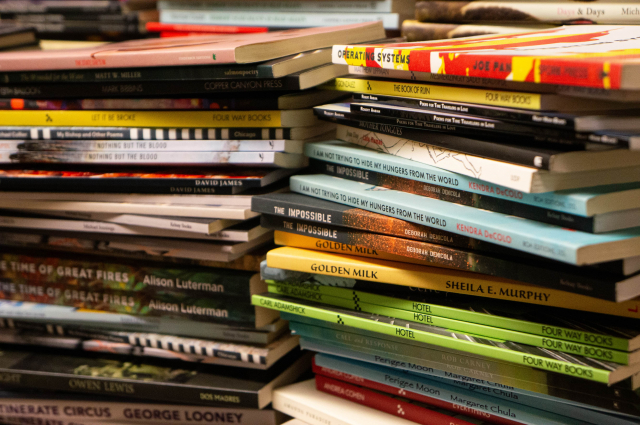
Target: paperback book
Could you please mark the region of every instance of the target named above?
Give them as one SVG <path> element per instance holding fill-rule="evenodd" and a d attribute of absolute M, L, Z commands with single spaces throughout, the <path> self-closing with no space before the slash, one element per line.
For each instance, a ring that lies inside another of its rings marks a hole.
<path fill-rule="evenodd" d="M 100 395 L 116 395 L 153 401 L 224 407 L 265 408 L 272 400 L 272 391 L 274 387 L 295 381 L 309 366 L 309 355 L 300 355 L 299 350 L 293 351 L 267 371 L 208 366 L 177 368 L 164 361 L 153 362 L 149 359 L 143 364 L 130 359 L 116 360 L 105 355 L 100 356 L 60 354 L 52 350 L 45 354 L 3 348 L 1 371 L 15 377 L 5 387 L 17 390 L 35 390 L 90 393 Z"/>
<path fill-rule="evenodd" d="M 424 225 L 428 225 L 455 233 L 469 236 L 539 256 L 575 265 L 592 264 L 640 255 L 640 245 L 637 250 L 635 246 L 639 241 L 637 228 L 599 234 L 572 231 L 547 224 L 454 204 L 443 201 L 323 175 L 295 176 L 290 179 L 290 186 L 292 191 L 365 209 Z"/>
<path fill-rule="evenodd" d="M 640 370 L 640 364 L 625 366 L 579 356 L 572 356 L 565 353 L 561 355 L 554 350 L 542 349 L 530 346 L 505 342 L 497 344 L 480 337 L 446 332 L 434 327 L 392 318 L 325 306 L 309 301 L 302 301 L 274 295 L 253 295 L 252 302 L 256 305 L 339 324 L 412 340 L 436 346 L 469 353 L 520 365 L 537 367 L 541 369 L 610 385 L 629 378 Z"/>
<path fill-rule="evenodd" d="M 378 51 L 370 53 L 372 45 L 351 46 L 347 45 L 336 45 L 333 49 L 333 59 L 334 63 L 425 72 L 498 79 L 539 84 L 553 84 L 617 90 L 634 90 L 640 88 L 640 83 L 635 77 L 635 57 L 638 46 L 636 26 L 581 25 L 569 26 L 522 33 L 509 36 L 491 35 L 451 41 L 436 41 L 413 44 L 377 45 Z M 477 51 L 478 42 L 488 42 L 490 46 Z M 610 62 L 611 52 L 616 52 L 616 61 Z M 605 63 L 609 64 L 607 73 L 602 72 Z M 534 4 L 519 3 L 520 6 L 530 7 Z M 606 105 L 598 104 L 597 109 L 606 109 Z M 380 92 L 374 94 L 396 94 Z M 624 5 L 621 10 L 632 6 Z"/>

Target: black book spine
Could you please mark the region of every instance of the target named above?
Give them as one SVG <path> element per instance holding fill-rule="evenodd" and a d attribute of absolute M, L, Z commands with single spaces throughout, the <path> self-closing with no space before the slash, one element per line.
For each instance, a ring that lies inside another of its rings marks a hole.
<path fill-rule="evenodd" d="M 8 97 L 37 98 L 79 98 L 123 97 L 162 96 L 171 95 L 184 96 L 188 94 L 199 95 L 210 93 L 232 93 L 267 92 L 289 90 L 299 90 L 299 80 L 294 78 L 281 78 L 277 79 L 251 79 L 188 81 L 145 81 L 110 83 L 75 83 L 20 85 L 6 85 L 0 86 L 0 96 Z M 277 103 L 277 97 L 272 100 Z"/>
<path fill-rule="evenodd" d="M 122 9 L 118 0 L 114 0 L 107 2 L 96 2 L 91 0 L 77 1 L 51 1 L 43 2 L 40 0 L 22 0 L 16 1 L 0 2 L 0 13 L 11 13 L 64 14 L 76 14 L 93 13 L 98 14 L 121 13 Z"/>
<path fill-rule="evenodd" d="M 264 71 L 259 73 L 258 67 L 251 65 L 217 65 L 215 66 L 200 66 L 194 67 L 190 66 L 178 67 L 152 67 L 117 69 L 83 70 L 42 71 L 20 72 L 10 72 L 0 73 L 0 80 L 6 84 L 75 83 L 104 82 L 123 82 L 127 83 L 143 81 L 202 80 L 224 79 L 243 80 L 250 80 L 258 78 L 273 78 Z"/>
<path fill-rule="evenodd" d="M 470 139 L 464 136 L 476 137 L 478 133 L 468 129 L 461 132 L 459 126 L 436 124 L 413 120 L 388 118 L 376 116 L 366 116 L 350 113 L 340 113 L 341 117 L 336 117 L 334 112 L 318 109 L 314 109 L 319 118 L 355 128 L 363 129 L 436 146 L 473 155 L 481 156 L 502 161 L 548 170 L 551 156 L 547 153 L 522 147 L 478 140 Z M 493 139 L 500 139 L 499 135 Z"/>
<path fill-rule="evenodd" d="M 505 108 L 436 100 L 428 100 L 390 96 L 357 93 L 353 95 L 354 100 L 361 101 L 372 101 L 378 103 L 383 104 L 422 109 L 442 113 L 457 113 L 482 117 L 493 119 L 519 122 L 526 125 L 533 125 L 554 128 L 571 131 L 575 131 L 575 122 L 572 115 L 541 111 L 531 111 L 512 108 Z"/>
<path fill-rule="evenodd" d="M 97 127 L 93 128 L 81 127 L 44 127 L 22 128 L 0 127 L 0 139 L 21 140 L 175 140 L 256 140 L 291 139 L 291 128 L 178 128 L 174 129 L 168 128 L 115 128 Z M 265 104 L 265 109 L 272 109 Z M 278 132 L 283 133 L 278 136 Z"/>
<path fill-rule="evenodd" d="M 17 23 L 35 28 L 39 34 L 112 34 L 124 35 L 139 34 L 139 26 L 137 23 L 121 22 L 100 22 L 88 20 L 89 21 L 74 21 L 52 22 L 32 22 L 6 21 L 8 22 Z"/>
<path fill-rule="evenodd" d="M 457 189 L 445 187 L 425 182 L 412 180 L 349 166 L 335 164 L 317 159 L 310 159 L 310 165 L 318 172 L 333 176 L 415 194 L 458 204 L 520 217 L 582 231 L 593 233 L 594 229 L 594 222 L 593 217 L 584 217 L 520 203 L 500 198 L 482 195 Z"/>
<path fill-rule="evenodd" d="M 85 192 L 160 194 L 220 194 L 229 195 L 250 187 L 260 187 L 259 180 L 239 179 L 190 179 L 170 178 L 164 179 L 142 178 L 40 178 L 0 177 L 0 187 L 4 191 Z"/>
<path fill-rule="evenodd" d="M 75 392 L 123 397 L 176 404 L 200 405 L 220 407 L 236 407 L 259 408 L 257 394 L 245 391 L 237 391 L 212 388 L 196 385 L 181 384 L 170 382 L 155 382 L 151 381 L 143 382 L 112 377 L 92 377 L 62 373 L 13 370 L 12 368 L 0 368 L 3 379 L 3 387 L 28 390 Z"/>
<path fill-rule="evenodd" d="M 566 291 L 612 301 L 616 301 L 616 290 L 615 279 L 605 273 L 599 273 L 592 269 L 588 271 L 570 266 L 562 267 L 545 262 L 527 264 L 503 257 L 499 258 L 465 250 L 406 239 L 381 235 L 369 232 L 355 231 L 335 226 L 323 225 L 264 214 L 261 218 L 261 226 L 271 229 L 351 245 L 355 245 L 369 249 L 424 261 L 437 266 L 484 274 Z"/>

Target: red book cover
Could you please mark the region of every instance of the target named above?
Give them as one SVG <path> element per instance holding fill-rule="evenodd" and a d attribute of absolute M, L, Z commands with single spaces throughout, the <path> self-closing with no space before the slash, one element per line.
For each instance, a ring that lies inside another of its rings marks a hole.
<path fill-rule="evenodd" d="M 375 409 L 423 425 L 479 425 L 456 417 L 444 414 L 404 400 L 400 397 L 395 397 L 356 386 L 348 384 L 342 381 L 331 379 L 321 375 L 316 375 L 316 387 L 320 391 L 334 395 Z"/>
<path fill-rule="evenodd" d="M 437 399 L 425 396 L 421 394 L 401 389 L 362 378 L 358 376 L 348 374 L 328 368 L 318 366 L 314 359 L 313 364 L 313 371 L 316 375 L 316 381 L 320 375 L 360 386 L 383 392 L 388 394 L 397 395 L 407 399 L 416 401 L 447 410 L 489 422 L 493 424 L 506 425 L 520 425 L 522 423 L 503 418 L 475 409 L 467 408 Z M 392 411 L 383 410 L 388 413 L 397 414 Z M 379 409 L 376 405 L 370 406 Z M 408 417 L 405 419 L 414 420 Z M 464 421 L 460 423 L 468 423 Z"/>
<path fill-rule="evenodd" d="M 640 26 L 574 25 L 536 31 L 462 38 L 438 41 L 376 45 L 336 45 L 333 49 L 333 63 L 375 68 L 383 68 L 471 77 L 489 78 L 520 82 L 566 85 L 605 89 L 640 89 L 640 60 Z"/>
<path fill-rule="evenodd" d="M 199 37 L 186 37 L 147 39 L 134 40 L 85 48 L 42 51 L 24 51 L 0 53 L 0 71 L 26 71 L 98 68 L 120 68 L 162 66 L 209 65 L 235 63 L 251 63 L 265 61 L 306 51 L 329 47 L 339 42 L 356 43 L 385 38 L 385 33 L 381 22 L 373 22 L 340 26 L 299 29 L 262 33 L 238 34 L 222 34 Z"/>
<path fill-rule="evenodd" d="M 146 22 L 146 30 L 149 32 L 171 32 L 187 34 L 194 33 L 209 33 L 228 34 L 251 33 L 261 33 L 268 32 L 268 27 L 253 27 L 231 26 L 209 25 L 170 24 L 155 22 Z"/>

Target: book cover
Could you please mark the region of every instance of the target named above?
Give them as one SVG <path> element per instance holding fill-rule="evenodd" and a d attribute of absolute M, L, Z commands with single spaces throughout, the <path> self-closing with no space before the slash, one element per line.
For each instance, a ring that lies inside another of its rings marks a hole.
<path fill-rule="evenodd" d="M 640 364 L 625 366 L 579 356 L 572 356 L 565 353 L 560 355 L 554 350 L 543 349 L 512 343 L 504 343 L 497 345 L 481 337 L 443 332 L 436 328 L 402 320 L 330 307 L 308 301 L 303 301 L 271 295 L 254 295 L 251 300 L 255 305 L 344 325 L 408 339 L 440 347 L 467 352 L 494 359 L 521 365 L 532 366 L 546 370 L 607 384 L 612 384 L 629 378 L 640 370 Z"/>
<path fill-rule="evenodd" d="M 480 23 L 476 24 L 459 24 L 436 22 L 422 22 L 412 19 L 408 19 L 402 22 L 401 32 L 408 42 L 449 39 L 464 37 L 494 34 L 508 34 L 549 28 L 553 25 L 535 24 L 530 24 L 527 22 L 522 22 L 518 24 L 506 24 L 502 25 L 496 24 L 493 25 Z"/>
<path fill-rule="evenodd" d="M 349 43 L 383 39 L 385 35 L 381 23 L 363 23 L 336 27 L 312 28 L 277 32 L 234 35 L 231 40 L 225 35 L 216 35 L 193 38 L 135 40 L 86 48 L 37 52 L 10 52 L 3 56 L 3 71 L 50 70 L 88 68 L 120 68 L 144 66 L 209 65 L 231 63 L 248 63 L 264 61 L 305 51 L 331 46 L 340 40 Z"/>
<path fill-rule="evenodd" d="M 453 41 L 436 41 L 412 44 L 346 46 L 348 45 L 334 45 L 333 56 L 334 63 L 458 75 L 499 79 L 541 84 L 554 84 L 617 90 L 626 89 L 637 89 L 640 85 L 635 79 L 634 65 L 638 49 L 637 26 L 576 25 L 508 35 L 494 35 L 457 39 Z M 634 10 L 634 6 L 626 5 L 622 9 Z M 589 7 L 595 11 L 599 7 Z"/>
<path fill-rule="evenodd" d="M 380 315 L 428 325 L 444 333 L 449 332 L 455 334 L 459 331 L 485 339 L 490 343 L 497 345 L 523 344 L 524 346 L 536 347 L 581 356 L 586 356 L 595 360 L 603 360 L 626 365 L 639 362 L 640 353 L 630 353 L 573 342 L 566 341 L 552 337 L 545 337 L 465 322 L 457 320 L 444 318 L 437 316 L 368 303 L 357 299 L 354 302 L 352 291 L 341 292 L 337 290 L 333 292 L 336 296 L 327 294 L 328 291 L 314 290 L 313 285 L 297 284 L 288 284 L 284 282 L 276 282 L 269 286 L 269 292 L 282 296 L 316 302 L 324 305 L 376 315 Z"/>
<path fill-rule="evenodd" d="M 530 262 L 519 258 L 500 255 L 493 256 L 486 254 L 373 233 L 348 230 L 343 228 L 316 224 L 298 220 L 290 220 L 272 216 L 263 216 L 261 222 L 264 227 L 278 231 L 278 242 L 291 242 L 291 246 L 312 249 L 324 246 L 323 242 L 328 241 L 336 245 L 343 244 L 348 246 L 340 249 L 319 249 L 338 253 L 434 267 L 441 267 L 493 276 L 562 291 L 570 292 L 615 302 L 623 301 L 640 296 L 640 276 L 624 277 L 592 268 L 577 267 L 549 261 Z M 388 253 L 398 257 L 392 258 L 382 255 L 366 255 L 372 252 Z M 630 298 L 622 299 L 620 293 L 625 293 Z M 282 237 L 281 233 L 289 233 L 288 237 Z"/>
<path fill-rule="evenodd" d="M 72 168 L 65 170 L 35 169 L 0 169 L 0 184 L 4 191 L 81 192 L 160 194 L 186 194 L 190 195 L 201 194 L 229 194 L 239 193 L 249 188 L 263 187 L 289 176 L 293 170 L 283 169 L 274 170 L 264 169 L 256 169 L 230 170 L 220 169 L 213 173 L 209 170 L 199 169 L 189 169 L 190 174 L 184 174 L 184 170 L 170 169 L 129 170 L 125 169 L 102 171 L 95 169 L 79 170 Z"/>
<path fill-rule="evenodd" d="M 203 367 L 176 368 L 164 362 L 117 360 L 104 356 L 80 356 L 64 355 L 53 352 L 42 354 L 3 348 L 0 370 L 13 377 L 5 386 L 12 389 L 58 391 L 107 395 L 117 395 L 128 398 L 206 406 L 230 407 L 263 408 L 271 402 L 272 388 L 292 382 L 309 367 L 309 358 L 295 350 L 267 371 L 232 369 L 207 365 Z"/>
<path fill-rule="evenodd" d="M 327 275 L 385 283 L 409 287 L 448 292 L 492 299 L 497 299 L 553 307 L 632 318 L 638 318 L 638 300 L 631 300 L 617 303 L 577 294 L 529 285 L 494 277 L 486 276 L 480 277 L 471 273 L 442 268 L 436 268 L 406 263 L 401 263 L 287 247 L 281 247 L 268 252 L 267 261 L 268 267 L 287 269 L 306 273 Z"/>
<path fill-rule="evenodd" d="M 452 204 L 443 201 L 322 175 L 295 176 L 290 179 L 290 186 L 292 191 L 365 209 L 424 225 L 428 225 L 454 233 L 465 235 L 543 257 L 575 265 L 583 265 L 620 259 L 640 254 L 640 246 L 636 247 L 640 240 L 640 229 L 635 228 L 602 234 L 595 234 L 573 231 L 546 224 L 469 207 Z"/>
<path fill-rule="evenodd" d="M 240 152 L 236 151 L 226 152 L 212 152 L 208 151 L 194 152 L 140 151 L 133 151 L 124 152 L 94 151 L 75 152 L 63 151 L 23 151 L 10 154 L 11 163 L 22 164 L 36 163 L 41 164 L 97 164 L 140 165 L 144 166 L 153 165 L 171 165 L 175 164 L 190 165 L 208 165 L 227 166 L 231 164 L 240 166 L 267 167 L 294 168 L 298 169 L 306 166 L 309 162 L 304 155 L 279 152 Z"/>
<path fill-rule="evenodd" d="M 322 298 L 322 294 L 345 298 L 351 298 L 353 302 L 361 302 L 405 310 L 419 314 L 437 316 L 540 336 L 554 338 L 626 352 L 638 351 L 640 341 L 638 332 L 630 325 L 626 326 L 605 321 L 576 312 L 562 315 L 553 310 L 496 300 L 480 299 L 473 297 L 435 291 L 416 291 L 412 288 L 375 282 L 367 282 L 320 275 L 314 275 L 263 267 L 261 274 L 263 279 L 277 290 L 282 287 L 282 292 L 292 290 L 289 296 L 294 296 L 293 288 L 299 288 L 305 296 Z"/>

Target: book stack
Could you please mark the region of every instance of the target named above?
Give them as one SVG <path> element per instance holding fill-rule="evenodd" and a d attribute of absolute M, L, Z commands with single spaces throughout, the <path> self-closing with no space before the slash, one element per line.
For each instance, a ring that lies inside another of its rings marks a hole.
<path fill-rule="evenodd" d="M 413 16 L 415 0 L 376 0 L 372 1 L 354 0 L 350 1 L 336 0 L 288 0 L 284 1 L 260 0 L 160 0 L 158 4 L 161 24 L 178 24 L 251 27 L 267 27 L 272 29 L 293 28 L 320 27 L 378 21 L 382 21 L 389 36 L 397 36 L 403 21 Z"/>
<path fill-rule="evenodd" d="M 273 407 L 308 423 L 375 424 L 631 424 L 638 423 L 640 268 L 640 165 L 634 138 L 638 131 L 635 74 L 639 26 L 570 26 L 533 33 L 479 37 L 446 42 L 333 47 L 333 62 L 369 70 L 380 78 L 340 78 L 330 87 L 355 93 L 352 101 L 315 107 L 318 117 L 337 123 L 338 140 L 309 144 L 305 150 L 318 174 L 292 176 L 291 192 L 253 197 L 252 210 L 262 213 L 261 225 L 276 230 L 275 242 L 283 246 L 269 252 L 261 272 L 270 292 L 252 297 L 254 305 L 279 310 L 304 349 L 316 352 L 314 364 L 315 379 L 275 391 Z M 429 84 L 399 79 L 409 73 L 468 85 Z M 376 421 L 376 410 L 387 414 Z M 610 99 L 593 101 L 587 95 Z"/>
<path fill-rule="evenodd" d="M 4 392 L 0 394 L 0 422 L 59 421 L 66 423 L 166 423 L 215 422 L 280 424 L 280 414 L 269 408 L 272 388 L 292 382 L 309 367 L 309 359 L 276 311 L 251 305 L 250 296 L 269 289 L 257 272 L 273 239 L 273 232 L 260 226 L 258 214 L 249 209 L 252 196 L 286 191 L 286 177 L 308 163 L 302 152 L 307 142 L 332 139 L 336 125 L 318 120 L 310 107 L 344 97 L 343 92 L 314 90 L 315 86 L 347 72 L 347 66 L 331 64 L 331 46 L 340 42 L 356 43 L 385 38 L 380 22 L 339 27 L 235 36 L 190 37 L 108 44 L 80 49 L 1 54 L 3 93 L 20 97 L 4 100 L 0 121 L 4 163 L 0 173 L 0 367 Z M 52 393 L 30 394 L 27 390 L 73 393 L 66 398 Z"/>
<path fill-rule="evenodd" d="M 157 20 L 156 0 L 26 0 L 22 1 L 8 0 L 1 0 L 0 5 L 0 17 L 3 21 L 14 25 L 35 28 L 39 36 L 43 38 L 74 40 L 82 39 L 93 40 L 115 40 L 137 38 L 146 33 L 145 23 Z"/>

